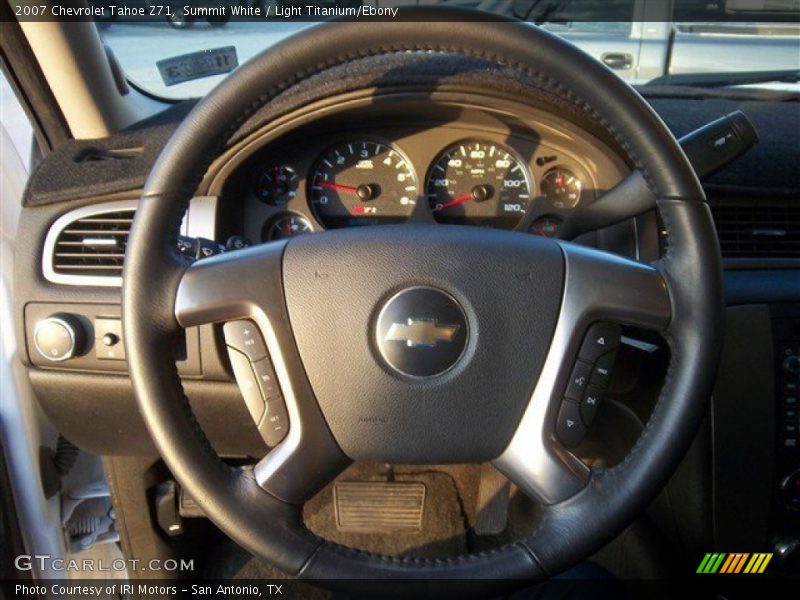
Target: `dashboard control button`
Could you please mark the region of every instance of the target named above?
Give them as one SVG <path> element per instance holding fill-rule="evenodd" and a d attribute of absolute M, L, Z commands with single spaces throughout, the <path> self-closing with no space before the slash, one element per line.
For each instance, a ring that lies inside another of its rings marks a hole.
<path fill-rule="evenodd" d="M 246 320 L 226 322 L 223 329 L 226 344 L 230 347 L 243 353 L 252 361 L 258 361 L 267 357 L 267 352 L 266 347 L 257 327 L 252 321 Z"/>
<path fill-rule="evenodd" d="M 230 236 L 226 242 L 225 247 L 226 251 L 234 251 L 243 249 L 248 247 L 252 245 L 248 239 L 242 236 L 234 235 L 235 236 Z"/>
<path fill-rule="evenodd" d="M 241 391 L 247 407 L 252 417 L 256 424 L 260 423 L 266 411 L 266 406 L 248 357 L 244 354 L 234 349 L 230 348 L 228 352 L 234 374 Z"/>
<path fill-rule="evenodd" d="M 252 365 L 259 388 L 264 398 L 268 400 L 272 398 L 280 395 L 280 389 L 277 382 L 276 377 L 269 358 L 266 358 L 252 363 Z"/>
<path fill-rule="evenodd" d="M 58 313 L 41 320 L 35 326 L 33 338 L 36 349 L 41 356 L 52 362 L 61 362 L 69 359 L 80 353 L 83 348 L 85 335 L 84 328 L 80 320 L 74 315 Z"/>
<path fill-rule="evenodd" d="M 258 430 L 269 447 L 276 447 L 283 439 L 288 432 L 289 427 L 288 418 L 284 401 L 281 395 L 267 400 L 267 409 Z"/>
<path fill-rule="evenodd" d="M 592 365 L 581 360 L 577 360 L 571 372 L 566 391 L 566 397 L 575 400 L 581 400 L 584 392 L 588 384 L 592 369 Z"/>
<path fill-rule="evenodd" d="M 611 373 L 616 357 L 616 351 L 611 351 L 598 358 L 594 365 L 590 379 L 590 384 L 598 387 L 605 391 L 607 387 L 610 379 Z"/>
<path fill-rule="evenodd" d="M 589 329 L 584 340 L 579 353 L 579 358 L 589 362 L 593 362 L 600 358 L 601 356 L 618 347 L 621 335 L 619 326 L 615 324 L 606 322 L 599 322 L 592 325 Z"/>
<path fill-rule="evenodd" d="M 586 429 L 582 421 L 578 404 L 570 400 L 565 399 L 562 403 L 558 414 L 556 426 L 556 432 L 558 437 L 563 444 L 568 447 L 573 448 L 580 444 L 586 432 Z"/>
<path fill-rule="evenodd" d="M 116 318 L 103 318 L 97 317 L 94 322 L 95 346 L 95 355 L 98 360 L 125 360 L 126 357 L 124 345 L 122 342 L 122 324 L 120 319 Z"/>
<path fill-rule="evenodd" d="M 603 393 L 602 389 L 593 385 L 589 385 L 583 398 L 580 404 L 580 411 L 584 424 L 589 428 L 595 417 L 601 401 Z"/>
<path fill-rule="evenodd" d="M 120 342 L 119 338 L 115 334 L 111 333 L 106 333 L 101 340 L 104 345 L 110 347 L 114 346 Z"/>

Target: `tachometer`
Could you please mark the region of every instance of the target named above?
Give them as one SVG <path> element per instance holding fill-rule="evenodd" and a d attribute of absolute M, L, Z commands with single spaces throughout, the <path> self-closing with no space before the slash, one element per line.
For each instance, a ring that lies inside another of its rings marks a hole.
<path fill-rule="evenodd" d="M 513 229 L 526 213 L 530 199 L 530 177 L 526 165 L 510 148 L 492 142 L 471 140 L 458 143 L 444 151 L 436 160 L 431 168 L 426 188 L 427 199 L 435 219 L 441 223 L 487 225 L 494 227 Z"/>
<path fill-rule="evenodd" d="M 408 159 L 398 150 L 384 143 L 364 140 L 341 143 L 327 151 L 318 161 L 310 180 L 310 195 L 313 209 L 319 222 L 327 228 L 333 228 L 367 224 L 402 222 L 409 217 L 415 206 L 418 194 L 416 175 Z"/>

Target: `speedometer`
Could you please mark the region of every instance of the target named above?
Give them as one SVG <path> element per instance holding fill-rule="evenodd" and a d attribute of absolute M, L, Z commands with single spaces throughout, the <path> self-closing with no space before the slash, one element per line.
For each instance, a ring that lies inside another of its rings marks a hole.
<path fill-rule="evenodd" d="M 509 148 L 492 142 L 471 140 L 460 142 L 446 149 L 432 165 L 426 187 L 426 193 L 429 205 L 435 219 L 441 223 L 485 225 L 499 228 L 514 229 L 525 214 L 530 200 L 530 177 L 526 164 Z"/>
<path fill-rule="evenodd" d="M 367 224 L 401 222 L 405 221 L 413 211 L 418 195 L 417 179 L 412 166 L 406 157 L 398 150 L 382 142 L 355 140 L 338 144 L 326 152 L 318 161 L 310 180 L 310 193 L 312 205 L 317 218 L 324 227 L 333 228 Z"/>

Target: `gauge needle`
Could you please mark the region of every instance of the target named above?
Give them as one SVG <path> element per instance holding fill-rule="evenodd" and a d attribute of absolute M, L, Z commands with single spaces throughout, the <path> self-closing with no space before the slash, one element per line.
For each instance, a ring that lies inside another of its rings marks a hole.
<path fill-rule="evenodd" d="M 323 181 L 319 181 L 315 184 L 323 188 L 337 191 L 341 191 L 350 193 L 354 193 L 354 194 L 358 192 L 358 188 L 353 186 L 348 186 L 331 182 Z"/>
<path fill-rule="evenodd" d="M 455 206 L 462 204 L 468 201 L 473 199 L 473 192 L 468 193 L 453 199 L 444 204 L 438 206 L 434 208 L 434 211 L 439 211 Z"/>

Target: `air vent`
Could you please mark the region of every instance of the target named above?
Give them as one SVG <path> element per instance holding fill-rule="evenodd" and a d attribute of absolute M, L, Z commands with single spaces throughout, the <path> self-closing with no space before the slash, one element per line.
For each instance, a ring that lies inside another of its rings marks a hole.
<path fill-rule="evenodd" d="M 79 274 L 99 276 L 120 276 L 123 266 L 125 248 L 134 216 L 134 210 L 118 210 L 118 211 L 96 214 L 75 220 L 62 229 L 56 240 L 53 252 L 53 269 L 55 273 L 68 274 Z"/>
<path fill-rule="evenodd" d="M 800 258 L 800 202 L 775 203 L 760 201 L 749 203 L 728 203 L 721 201 L 712 205 L 712 210 L 720 242 L 723 257 L 730 258 Z"/>
<path fill-rule="evenodd" d="M 55 221 L 48 232 L 43 250 L 42 265 L 45 278 L 54 283 L 69 285 L 85 285 L 115 287 L 120 286 L 125 250 L 135 211 L 136 200 L 131 199 L 87 206 L 68 212 Z"/>

